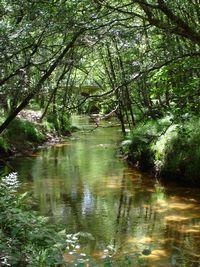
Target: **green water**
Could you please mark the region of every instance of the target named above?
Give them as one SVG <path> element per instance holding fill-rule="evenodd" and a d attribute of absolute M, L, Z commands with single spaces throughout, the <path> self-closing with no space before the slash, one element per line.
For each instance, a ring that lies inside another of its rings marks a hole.
<path fill-rule="evenodd" d="M 120 129 L 116 127 L 110 127 L 108 122 L 94 131 L 88 129 L 89 124 L 87 118 L 75 117 L 73 123 L 87 131 L 76 132 L 71 139 L 57 145 L 42 149 L 28 157 L 19 157 L 12 160 L 10 164 L 14 170 L 18 172 L 22 185 L 21 190 L 31 192 L 35 209 L 39 210 L 41 214 L 51 216 L 51 220 L 64 223 L 68 233 L 74 234 L 80 232 L 86 236 L 84 240 L 79 242 L 71 253 L 69 245 L 64 256 L 67 266 L 75 266 L 79 254 L 88 259 L 88 263 L 81 266 L 200 266 L 200 198 L 198 189 L 183 188 L 172 185 L 163 186 L 149 175 L 141 173 L 130 167 L 121 159 L 117 150 L 121 136 Z M 90 129 L 94 128 L 93 124 Z"/>

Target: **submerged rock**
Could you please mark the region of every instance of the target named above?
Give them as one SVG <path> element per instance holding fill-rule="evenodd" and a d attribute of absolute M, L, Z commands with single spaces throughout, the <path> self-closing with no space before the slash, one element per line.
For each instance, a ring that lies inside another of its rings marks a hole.
<path fill-rule="evenodd" d="M 142 252 L 143 255 L 147 256 L 151 254 L 151 250 L 149 249 L 144 249 Z"/>

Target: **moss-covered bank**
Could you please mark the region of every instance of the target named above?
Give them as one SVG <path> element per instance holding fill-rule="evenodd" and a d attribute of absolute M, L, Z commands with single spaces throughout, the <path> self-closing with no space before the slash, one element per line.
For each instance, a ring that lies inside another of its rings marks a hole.
<path fill-rule="evenodd" d="M 130 133 L 122 144 L 123 151 L 127 156 L 129 162 L 144 170 L 153 169 L 158 177 L 162 177 L 166 179 L 178 181 L 182 184 L 195 185 L 200 185 L 200 119 L 194 117 L 188 120 L 184 120 L 174 123 L 171 117 L 158 120 L 154 120 L 139 124 Z"/>

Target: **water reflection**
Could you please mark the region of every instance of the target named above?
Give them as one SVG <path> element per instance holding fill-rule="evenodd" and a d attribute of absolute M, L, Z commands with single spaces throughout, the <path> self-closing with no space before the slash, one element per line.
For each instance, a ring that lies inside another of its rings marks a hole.
<path fill-rule="evenodd" d="M 78 133 L 72 140 L 41 151 L 32 157 L 18 158 L 11 162 L 13 168 L 17 170 L 23 182 L 23 190 L 28 190 L 32 192 L 34 200 L 38 203 L 38 208 L 42 214 L 51 216 L 54 221 L 63 221 L 69 233 L 85 232 L 91 234 L 92 238 L 81 244 L 81 252 L 90 255 L 91 259 L 98 261 L 100 265 L 105 258 L 112 254 L 113 266 L 125 266 L 125 262 L 136 263 L 136 266 L 198 266 L 200 259 L 200 222 L 199 191 L 195 190 L 178 188 L 174 186 L 163 186 L 150 177 L 128 167 L 123 161 L 116 157 L 116 151 L 115 147 L 120 137 L 120 133 L 117 128 L 100 128 L 93 132 L 86 132 Z M 79 120 L 76 125 L 87 128 L 87 123 Z M 65 258 L 71 261 L 72 257 L 66 254 Z M 125 256 L 129 258 L 122 262 Z"/>

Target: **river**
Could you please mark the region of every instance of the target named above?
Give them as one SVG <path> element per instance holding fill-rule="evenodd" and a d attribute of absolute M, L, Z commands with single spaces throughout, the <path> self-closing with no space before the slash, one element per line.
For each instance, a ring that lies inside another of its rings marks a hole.
<path fill-rule="evenodd" d="M 120 157 L 118 148 L 121 137 L 121 133 L 119 127 L 112 127 L 107 121 L 95 130 L 91 130 L 94 126 L 90 125 L 87 118 L 75 117 L 72 124 L 82 127 L 82 131 L 77 132 L 63 143 L 41 149 L 27 157 L 17 157 L 11 160 L 10 164 L 14 170 L 18 172 L 22 186 L 21 190 L 30 192 L 35 207 L 42 215 L 50 216 L 52 221 L 64 223 L 69 234 L 75 234 L 73 237 L 77 244 L 68 247 L 64 257 L 69 266 L 74 266 L 79 263 L 86 262 L 84 266 L 200 266 L 200 200 L 199 189 L 186 188 L 172 184 L 163 185 L 150 175 L 142 173 L 131 167 Z M 69 250 L 73 246 L 73 251 Z M 81 235 L 81 240 L 78 244 Z"/>

